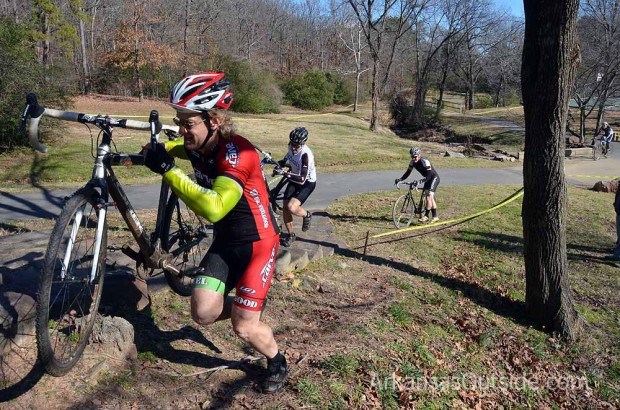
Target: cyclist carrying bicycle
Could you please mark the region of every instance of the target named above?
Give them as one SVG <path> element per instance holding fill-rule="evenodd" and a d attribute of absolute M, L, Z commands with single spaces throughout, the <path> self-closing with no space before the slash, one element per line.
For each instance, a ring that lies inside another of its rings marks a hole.
<path fill-rule="evenodd" d="M 312 214 L 303 208 L 302 206 L 314 190 L 316 186 L 316 172 L 314 158 L 312 150 L 307 146 L 308 132 L 306 128 L 302 127 L 297 127 L 290 132 L 289 137 L 288 151 L 284 159 L 278 161 L 279 167 L 274 170 L 274 173 L 281 175 L 289 181 L 284 194 L 283 213 L 283 219 L 289 236 L 281 238 L 281 244 L 286 247 L 290 247 L 296 238 L 293 226 L 293 215 L 302 217 L 302 231 L 308 231 L 311 225 Z M 288 164 L 291 171 L 287 172 L 280 168 Z"/>
<path fill-rule="evenodd" d="M 419 182 L 419 184 L 424 183 L 423 189 L 426 197 L 426 206 L 425 213 L 417 220 L 420 222 L 425 222 L 429 221 L 429 213 L 433 214 L 432 215 L 431 223 L 440 220 L 437 216 L 435 199 L 434 194 L 438 185 L 439 185 L 440 179 L 438 174 L 431 164 L 429 160 L 421 156 L 421 149 L 417 147 L 412 147 L 409 152 L 412 159 L 409 164 L 408 168 L 402 177 L 396 179 L 394 183 L 396 184 L 408 178 L 414 168 L 424 177 Z"/>
<path fill-rule="evenodd" d="M 220 320 L 231 318 L 233 330 L 240 338 L 249 343 L 268 360 L 267 375 L 262 384 L 263 393 L 277 392 L 283 385 L 288 374 L 288 367 L 285 358 L 279 351 L 271 328 L 259 320 L 270 286 L 279 245 L 279 230 L 269 206 L 269 198 L 260 166 L 260 159 L 253 145 L 237 133 L 228 111 L 234 97 L 229 90 L 230 82 L 223 79 L 224 73 L 200 72 L 183 78 L 172 88 L 169 103 L 178 112 L 175 121 L 184 139 L 145 147 L 145 165 L 161 175 L 180 199 L 196 213 L 214 223 L 215 239 L 201 263 L 203 274 L 195 277 L 191 300 L 192 317 L 198 324 L 208 325 Z M 173 157 L 188 159 L 194 168 L 196 183 L 174 164 Z M 227 295 L 234 287 L 236 291 L 234 298 Z"/>
<path fill-rule="evenodd" d="M 601 129 L 597 130 L 593 137 L 592 141 L 593 145 L 597 136 L 602 133 L 600 140 L 606 144 L 604 144 L 603 155 L 606 155 L 610 148 L 610 144 L 614 138 L 614 131 L 607 122 L 603 122 Z"/>

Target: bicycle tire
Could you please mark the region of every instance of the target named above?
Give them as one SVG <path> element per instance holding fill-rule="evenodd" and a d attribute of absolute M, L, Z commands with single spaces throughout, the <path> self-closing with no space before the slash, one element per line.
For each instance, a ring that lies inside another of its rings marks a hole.
<path fill-rule="evenodd" d="M 167 253 L 179 253 L 170 259 L 171 263 L 181 270 L 185 270 L 198 267 L 206 254 L 213 241 L 213 229 L 203 218 L 197 215 L 177 198 L 175 194 L 171 192 L 166 208 L 162 230 L 162 247 Z M 193 288 L 193 279 L 189 277 L 180 278 L 170 272 L 164 271 L 167 283 L 174 292 L 182 296 L 191 296 Z"/>
<path fill-rule="evenodd" d="M 67 373 L 79 360 L 87 344 L 96 319 L 104 281 L 107 238 L 107 223 L 105 219 L 102 227 L 100 248 L 98 260 L 94 261 L 95 244 L 98 227 L 98 219 L 97 206 L 99 195 L 94 189 L 84 187 L 67 200 L 56 222 L 51 234 L 39 283 L 37 302 L 36 335 L 39 357 L 47 372 L 54 376 L 61 376 Z M 67 251 L 73 231 L 76 235 L 71 250 L 67 256 Z M 90 280 L 94 262 L 96 267 L 94 279 Z M 63 278 L 63 266 L 66 266 Z"/>
<path fill-rule="evenodd" d="M 592 149 L 593 149 L 593 160 L 597 161 L 596 160 L 600 159 L 600 158 L 602 154 L 602 147 L 600 143 L 599 142 L 595 142 Z"/>
<path fill-rule="evenodd" d="M 284 193 L 286 187 L 289 183 L 285 179 L 281 179 L 275 187 L 269 189 L 269 185 L 266 180 L 268 190 L 269 198 L 271 207 L 274 213 L 277 217 L 282 215 L 283 211 Z"/>
<path fill-rule="evenodd" d="M 427 196 L 425 195 L 423 189 L 420 195 L 420 199 L 417 205 L 419 205 L 414 209 L 415 217 L 420 218 L 421 218 L 424 213 L 426 208 L 427 208 Z"/>
<path fill-rule="evenodd" d="M 410 226 L 414 218 L 415 203 L 412 197 L 408 194 L 404 194 L 397 198 L 393 206 L 392 212 L 393 222 L 396 228 L 404 228 Z"/>

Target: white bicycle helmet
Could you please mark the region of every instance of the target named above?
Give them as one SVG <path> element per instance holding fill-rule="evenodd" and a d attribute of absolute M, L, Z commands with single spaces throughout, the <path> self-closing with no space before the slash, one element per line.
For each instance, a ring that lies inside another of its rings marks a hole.
<path fill-rule="evenodd" d="M 223 80 L 224 73 L 210 72 L 200 72 L 185 77 L 178 81 L 172 89 L 168 104 L 180 112 L 199 113 L 216 108 L 228 109 L 232 103 L 233 99 L 233 94 L 228 89 L 231 81 Z"/>

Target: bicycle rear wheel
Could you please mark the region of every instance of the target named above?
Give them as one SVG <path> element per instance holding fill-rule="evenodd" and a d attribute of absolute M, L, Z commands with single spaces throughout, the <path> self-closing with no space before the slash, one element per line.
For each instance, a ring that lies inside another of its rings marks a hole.
<path fill-rule="evenodd" d="M 392 212 L 393 216 L 393 222 L 396 228 L 401 228 L 408 227 L 414 219 L 415 204 L 412 198 L 409 194 L 404 194 L 397 199 L 394 204 Z"/>
<path fill-rule="evenodd" d="M 179 198 L 172 192 L 166 208 L 162 233 L 162 248 L 173 255 L 169 262 L 182 271 L 198 267 L 206 254 L 213 241 L 213 231 L 212 226 L 207 224 L 206 220 L 197 215 L 182 202 L 177 199 Z M 164 273 L 168 284 L 174 292 L 182 296 L 190 296 L 193 288 L 193 279 L 189 277 L 180 278 L 173 274 L 165 271 Z"/>
<path fill-rule="evenodd" d="M 44 262 L 39 284 L 37 305 L 36 334 L 39 356 L 47 372 L 54 376 L 63 376 L 77 363 L 87 344 L 95 322 L 103 288 L 107 239 L 107 227 L 105 219 L 105 208 L 101 211 L 97 209 L 98 192 L 89 188 L 84 188 L 75 193 L 66 203 L 52 231 Z"/>

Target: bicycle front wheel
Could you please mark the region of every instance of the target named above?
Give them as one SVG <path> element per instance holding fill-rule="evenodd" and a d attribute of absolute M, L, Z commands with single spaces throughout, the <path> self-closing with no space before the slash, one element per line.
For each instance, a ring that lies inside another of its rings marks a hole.
<path fill-rule="evenodd" d="M 414 219 L 414 214 L 415 204 L 409 193 L 401 196 L 395 201 L 392 212 L 393 216 L 393 222 L 396 228 L 401 228 L 408 227 Z"/>
<path fill-rule="evenodd" d="M 39 284 L 37 305 L 36 334 L 39 356 L 47 372 L 54 376 L 63 376 L 77 363 L 87 344 L 95 322 L 100 301 L 104 278 L 107 237 L 105 210 L 97 207 L 98 194 L 94 189 L 85 188 L 75 193 L 66 203 L 52 231 L 44 262 Z"/>
<path fill-rule="evenodd" d="M 593 160 L 599 160 L 602 154 L 602 146 L 600 143 L 596 142 L 595 143 L 592 148 L 593 152 Z"/>
<path fill-rule="evenodd" d="M 212 226 L 207 224 L 206 220 L 197 215 L 182 202 L 178 200 L 178 197 L 172 192 L 166 208 L 162 233 L 162 248 L 173 256 L 170 261 L 174 266 L 183 271 L 193 268 L 198 267 L 206 254 L 213 240 L 213 231 Z M 168 284 L 174 292 L 182 296 L 190 296 L 193 288 L 193 280 L 189 277 L 180 278 L 169 272 L 164 272 Z"/>

